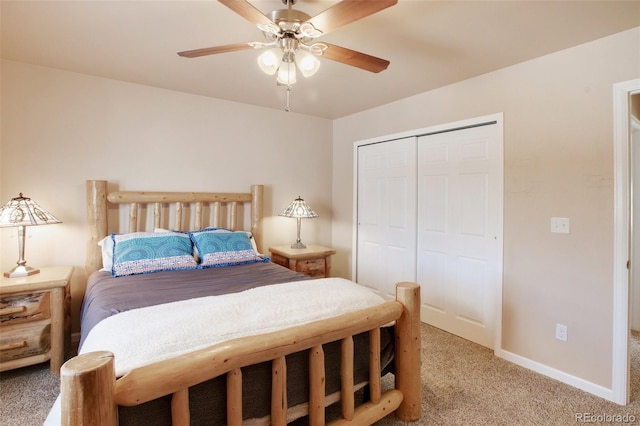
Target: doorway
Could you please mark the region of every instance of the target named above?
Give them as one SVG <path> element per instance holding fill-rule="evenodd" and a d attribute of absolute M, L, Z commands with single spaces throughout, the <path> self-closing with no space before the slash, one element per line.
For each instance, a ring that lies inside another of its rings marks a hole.
<path fill-rule="evenodd" d="M 632 94 L 629 98 L 629 127 L 630 153 L 631 161 L 630 165 L 631 181 L 631 228 L 630 233 L 631 243 L 630 250 L 631 250 L 629 298 L 629 333 L 628 338 L 629 354 L 634 353 L 640 344 L 640 230 L 640 222 L 640 94 Z M 629 394 L 626 400 L 630 402 L 640 397 L 637 393 L 633 394 L 634 382 L 638 380 L 639 370 L 636 359 L 629 356 Z"/>
<path fill-rule="evenodd" d="M 631 251 L 632 259 L 630 265 L 630 289 L 629 293 L 630 301 L 629 305 L 630 313 L 630 329 L 633 336 L 640 331 L 640 270 L 637 265 L 640 265 L 640 232 L 638 232 L 638 224 L 640 224 L 640 94 L 634 94 L 630 96 L 630 112 L 629 116 L 630 132 L 631 179 L 631 222 L 632 226 L 631 233 Z"/>
<path fill-rule="evenodd" d="M 633 265 L 633 246 L 634 234 L 640 234 L 640 226 L 636 225 L 634 233 L 632 197 L 633 175 L 631 134 L 632 96 L 640 94 L 640 79 L 614 84 L 614 225 L 614 272 L 612 374 L 612 401 L 624 405 L 629 404 L 630 370 L 629 354 L 630 332 L 630 279 L 634 271 L 640 271 L 640 265 Z"/>

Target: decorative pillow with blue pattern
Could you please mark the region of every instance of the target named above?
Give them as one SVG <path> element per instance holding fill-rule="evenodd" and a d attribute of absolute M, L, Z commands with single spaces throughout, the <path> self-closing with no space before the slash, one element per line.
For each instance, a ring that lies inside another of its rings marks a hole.
<path fill-rule="evenodd" d="M 206 230 L 189 233 L 194 244 L 200 260 L 199 267 L 204 268 L 229 266 L 257 262 L 268 261 L 268 258 L 261 257 L 255 250 L 249 237 L 246 232 L 241 231 L 233 232 L 221 232 L 214 230 Z"/>
<path fill-rule="evenodd" d="M 188 234 L 175 232 L 158 233 L 146 232 L 136 232 L 127 234 L 112 234 L 113 244 L 113 263 L 111 271 L 113 277 L 172 270 L 196 269 L 198 265 L 193 255 L 193 246 Z"/>

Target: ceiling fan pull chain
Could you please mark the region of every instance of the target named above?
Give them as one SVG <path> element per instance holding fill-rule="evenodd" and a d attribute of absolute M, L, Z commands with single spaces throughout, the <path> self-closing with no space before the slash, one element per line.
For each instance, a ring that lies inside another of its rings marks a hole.
<path fill-rule="evenodd" d="M 291 86 L 289 85 L 287 85 L 286 92 L 286 102 L 285 111 L 288 112 L 290 111 L 290 96 Z"/>

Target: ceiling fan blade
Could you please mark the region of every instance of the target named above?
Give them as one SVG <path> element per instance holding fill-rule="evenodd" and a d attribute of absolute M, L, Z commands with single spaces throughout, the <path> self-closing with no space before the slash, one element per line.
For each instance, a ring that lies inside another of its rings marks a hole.
<path fill-rule="evenodd" d="M 384 70 L 386 70 L 390 63 L 389 61 L 369 55 L 342 47 L 327 43 L 323 43 L 329 47 L 322 53 L 322 57 L 366 70 L 374 73 L 378 73 Z"/>
<path fill-rule="evenodd" d="M 325 10 L 307 21 L 325 34 L 338 28 L 373 14 L 396 4 L 398 0 L 342 0 L 342 1 Z"/>
<path fill-rule="evenodd" d="M 178 55 L 184 57 L 191 58 L 210 55 L 229 52 L 251 49 L 254 48 L 248 43 L 235 43 L 237 44 L 232 44 L 214 47 L 204 48 L 179 52 L 178 51 Z"/>
<path fill-rule="evenodd" d="M 219 0 L 219 2 L 232 10 L 250 22 L 257 25 L 260 24 L 268 24 L 273 22 L 259 10 L 247 1 L 245 0 Z"/>

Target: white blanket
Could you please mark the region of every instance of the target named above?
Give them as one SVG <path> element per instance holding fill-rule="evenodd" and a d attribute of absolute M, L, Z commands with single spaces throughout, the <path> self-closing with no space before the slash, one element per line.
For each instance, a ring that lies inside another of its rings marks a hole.
<path fill-rule="evenodd" d="M 231 294 L 180 301 L 123 312 L 103 320 L 91 330 L 79 353 L 105 350 L 113 352 L 115 356 L 116 377 L 120 377 L 134 368 L 173 357 L 227 340 L 274 331 L 377 305 L 384 302 L 383 298 L 362 286 L 342 278 L 321 279 L 271 285 Z"/>

